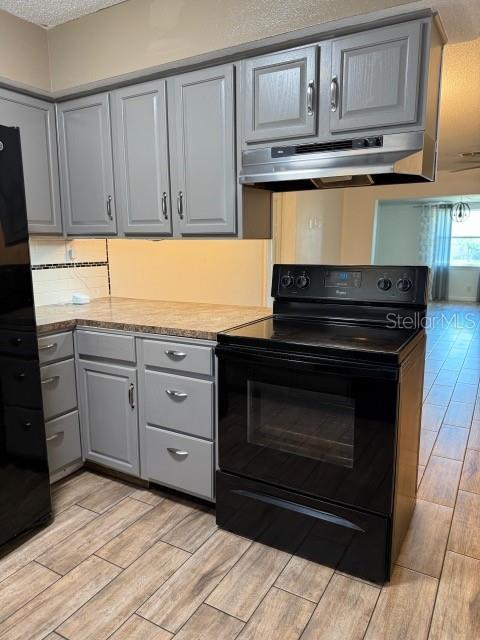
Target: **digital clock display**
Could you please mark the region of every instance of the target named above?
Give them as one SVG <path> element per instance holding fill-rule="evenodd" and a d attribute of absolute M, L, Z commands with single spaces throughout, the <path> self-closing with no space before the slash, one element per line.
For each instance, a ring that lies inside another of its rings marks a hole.
<path fill-rule="evenodd" d="M 361 272 L 355 271 L 338 271 L 329 271 L 325 272 L 325 287 L 361 287 Z"/>

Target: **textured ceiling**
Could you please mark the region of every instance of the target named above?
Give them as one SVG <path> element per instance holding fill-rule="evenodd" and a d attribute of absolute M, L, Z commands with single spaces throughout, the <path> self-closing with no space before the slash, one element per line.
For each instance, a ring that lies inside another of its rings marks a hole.
<path fill-rule="evenodd" d="M 47 27 L 52 27 L 116 4 L 125 0 L 19 0 L 0 0 L 0 8 L 23 19 L 36 24 Z"/>
<path fill-rule="evenodd" d="M 126 0 L 0 0 L 0 8 L 14 15 L 39 25 L 52 27 L 122 2 Z M 450 42 L 460 42 L 480 37 L 480 0 L 418 0 L 411 2 L 407 0 L 397 0 L 398 11 L 406 11 L 421 8 L 433 8 L 440 13 Z M 257 12 L 259 4 L 265 13 L 274 11 L 279 14 L 292 14 L 295 18 L 295 12 L 305 11 L 304 3 L 297 4 L 294 0 L 238 0 L 237 14 L 248 21 Z M 321 7 L 322 13 L 321 23 L 337 19 L 339 11 L 343 16 L 366 13 L 382 6 L 377 2 L 373 8 L 371 0 L 358 0 L 354 2 L 331 0 L 314 0 L 315 8 Z M 168 5 L 180 7 L 188 3 L 184 0 L 151 0 L 152 4 L 167 10 Z M 384 8 L 392 9 L 392 0 L 385 0 Z M 249 8 L 253 1 L 257 10 Z M 196 0 L 195 4 L 201 4 L 201 0 Z"/>

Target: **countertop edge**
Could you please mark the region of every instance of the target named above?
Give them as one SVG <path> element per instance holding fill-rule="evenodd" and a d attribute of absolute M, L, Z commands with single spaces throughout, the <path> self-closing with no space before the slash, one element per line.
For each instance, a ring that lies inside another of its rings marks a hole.
<path fill-rule="evenodd" d="M 217 332 L 211 332 L 203 330 L 183 329 L 175 327 L 145 325 L 139 324 L 132 324 L 116 322 L 99 321 L 79 318 L 80 319 L 68 319 L 37 324 L 37 332 L 39 336 L 48 334 L 59 331 L 72 331 L 78 328 L 87 327 L 85 328 L 107 329 L 164 336 L 183 338 L 198 339 L 216 342 L 218 333 L 229 330 L 249 323 L 241 322 L 236 325 L 226 327 Z M 257 319 L 259 320 L 269 317 L 269 314 Z"/>

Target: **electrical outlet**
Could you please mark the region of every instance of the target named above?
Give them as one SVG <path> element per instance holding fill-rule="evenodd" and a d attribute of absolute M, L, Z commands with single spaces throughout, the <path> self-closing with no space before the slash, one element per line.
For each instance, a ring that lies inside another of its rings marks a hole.
<path fill-rule="evenodd" d="M 68 246 L 66 250 L 66 255 L 67 261 L 74 261 L 75 259 L 75 254 L 73 246 Z"/>

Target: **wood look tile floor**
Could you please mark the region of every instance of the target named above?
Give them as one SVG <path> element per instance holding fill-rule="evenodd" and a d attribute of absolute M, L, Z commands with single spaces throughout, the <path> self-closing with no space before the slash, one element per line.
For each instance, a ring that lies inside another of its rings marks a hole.
<path fill-rule="evenodd" d="M 430 318 L 459 316 L 465 327 L 437 325 L 428 331 L 427 368 L 419 476 L 419 498 L 414 518 L 389 584 L 381 587 L 218 529 L 212 509 L 158 491 L 144 489 L 84 470 L 52 487 L 55 520 L 46 528 L 23 540 L 21 545 L 4 547 L 0 556 L 0 640 L 471 640 L 480 636 L 480 307 L 434 307 Z M 476 314 L 476 328 L 466 326 L 467 312 Z"/>

